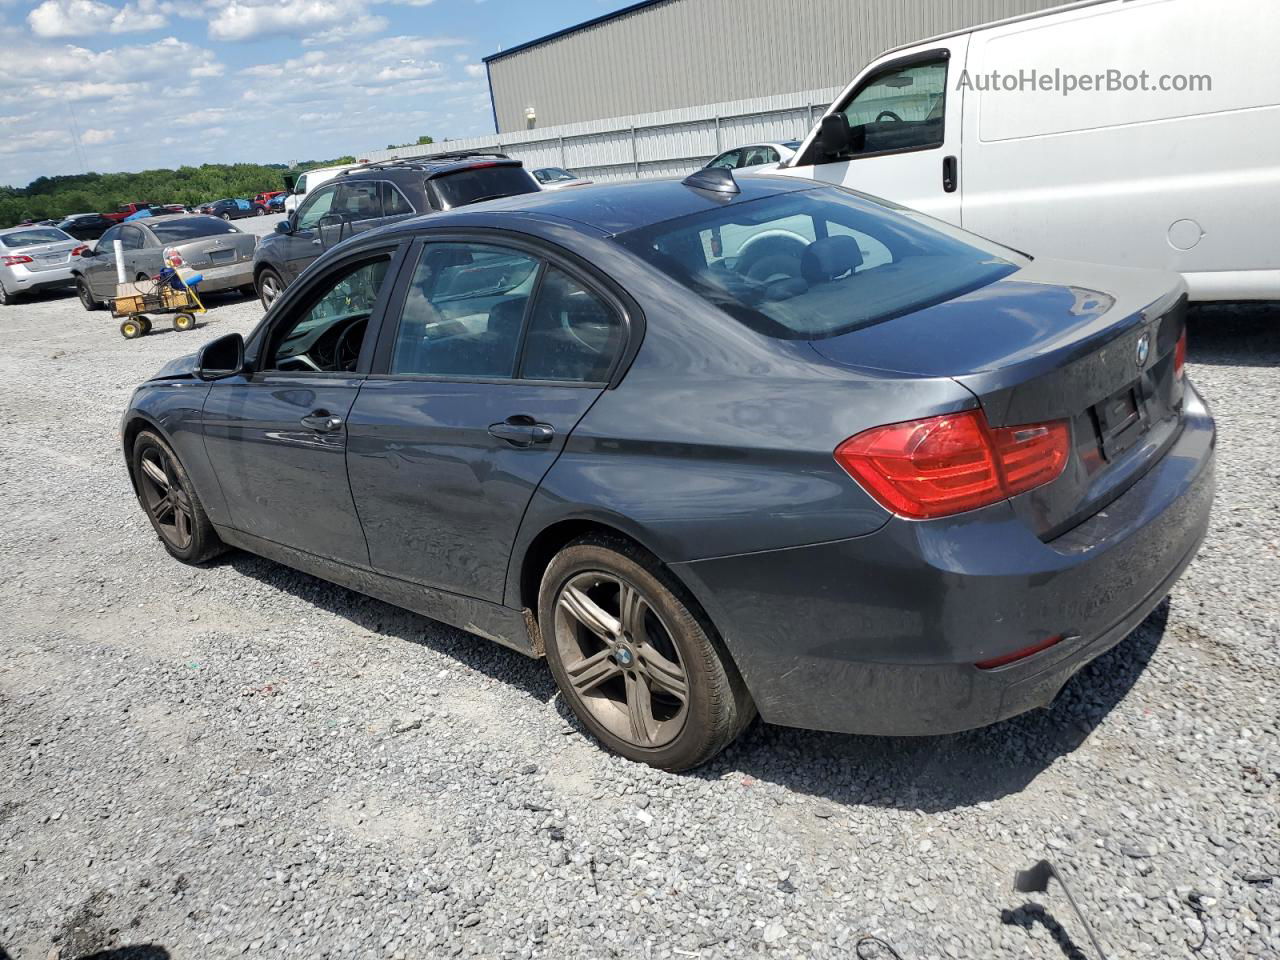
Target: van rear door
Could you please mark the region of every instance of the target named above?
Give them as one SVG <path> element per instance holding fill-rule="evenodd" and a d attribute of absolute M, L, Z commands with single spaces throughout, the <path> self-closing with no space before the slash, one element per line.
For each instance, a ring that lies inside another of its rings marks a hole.
<path fill-rule="evenodd" d="M 793 162 L 777 172 L 845 186 L 893 201 L 959 225 L 961 211 L 960 176 L 962 96 L 956 85 L 965 64 L 969 36 L 965 34 L 883 57 L 862 73 L 827 110 L 828 117 L 843 113 L 848 122 L 849 136 L 847 145 L 834 154 L 824 147 L 821 121 L 808 136 Z"/>

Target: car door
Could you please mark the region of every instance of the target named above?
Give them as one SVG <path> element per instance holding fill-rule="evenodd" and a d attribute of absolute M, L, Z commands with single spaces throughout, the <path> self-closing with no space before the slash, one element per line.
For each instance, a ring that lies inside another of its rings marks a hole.
<path fill-rule="evenodd" d="M 234 199 L 234 205 L 235 211 L 232 216 L 235 218 L 241 218 L 252 215 L 253 211 L 252 205 L 246 199 Z"/>
<path fill-rule="evenodd" d="M 511 548 L 527 503 L 573 429 L 605 387 L 627 337 L 628 314 L 620 297 L 547 251 L 505 239 L 425 242 L 411 257 L 394 310 L 383 327 L 374 369 L 349 416 L 347 468 L 375 570 L 457 594 L 501 603 Z"/>
<path fill-rule="evenodd" d="M 152 275 L 153 271 L 149 271 L 146 259 L 146 253 L 147 239 L 146 232 L 138 226 L 127 224 L 121 227 L 121 237 L 124 260 L 126 281 L 134 281 L 139 274 Z"/>
<path fill-rule="evenodd" d="M 968 38 L 966 34 L 872 66 L 842 100 L 838 100 L 832 112 L 846 116 L 853 141 L 840 158 L 823 157 L 820 146 L 820 126 L 805 147 L 799 162 L 780 172 L 841 185 L 893 201 L 959 225 L 960 221 L 959 160 L 961 153 L 962 90 L 957 89 L 957 78 L 964 69 Z"/>
<path fill-rule="evenodd" d="M 117 277 L 114 241 L 122 237 L 123 225 L 116 224 L 106 230 L 96 243 L 94 248 L 96 255 L 85 259 L 83 274 L 94 296 L 104 300 L 115 296 Z"/>
<path fill-rule="evenodd" d="M 245 374 L 214 383 L 203 408 L 204 442 L 236 530 L 342 563 L 365 566 L 369 555 L 351 496 L 345 458 L 348 436 L 347 418 L 368 370 L 376 328 L 398 263 L 398 249 L 392 245 L 357 252 L 334 263 L 279 305 L 269 326 L 257 333 L 248 346 Z"/>
<path fill-rule="evenodd" d="M 286 241 L 283 246 L 283 266 L 286 272 L 285 283 L 291 283 L 301 271 L 323 252 L 319 229 L 320 220 L 327 216 L 334 206 L 338 185 L 334 184 L 320 187 L 306 198 L 294 216 L 292 232 L 285 237 Z"/>

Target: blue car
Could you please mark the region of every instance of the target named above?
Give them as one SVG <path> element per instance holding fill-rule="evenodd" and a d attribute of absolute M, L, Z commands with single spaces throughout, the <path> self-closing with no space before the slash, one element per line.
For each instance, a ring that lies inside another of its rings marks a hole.
<path fill-rule="evenodd" d="M 768 723 L 859 733 L 930 734 L 975 728 L 1048 703 L 1082 666 L 1123 639 L 1154 609 L 1195 554 L 1206 532 L 1213 493 L 1214 422 L 1185 372 L 1186 287 L 1175 274 L 1035 259 L 889 204 L 833 186 L 705 169 L 688 178 L 525 194 L 396 222 L 333 246 L 277 299 L 248 339 L 232 333 L 167 366 L 136 390 L 122 421 L 123 452 L 134 491 L 167 551 L 194 565 L 229 547 L 251 551 L 544 659 L 569 706 L 599 742 L 627 757 L 673 771 L 698 766 L 731 742 L 758 713 Z"/>
<path fill-rule="evenodd" d="M 271 197 L 267 202 L 266 207 L 269 213 L 280 213 L 285 211 L 285 203 L 288 193 L 281 193 Z"/>

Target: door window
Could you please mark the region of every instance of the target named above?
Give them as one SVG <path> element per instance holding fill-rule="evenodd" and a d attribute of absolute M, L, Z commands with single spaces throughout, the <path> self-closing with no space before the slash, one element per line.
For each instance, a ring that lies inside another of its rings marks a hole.
<path fill-rule="evenodd" d="M 737 168 L 741 150 L 730 150 L 720 155 L 711 161 L 707 166 L 710 168 Z"/>
<path fill-rule="evenodd" d="M 946 56 L 902 65 L 891 65 L 868 80 L 843 109 L 852 133 L 851 151 L 853 155 L 922 149 L 941 146 L 943 142 L 947 64 Z"/>
<path fill-rule="evenodd" d="M 98 242 L 96 249 L 102 250 L 109 253 L 113 250 L 113 242 L 121 237 L 122 228 L 118 225 L 111 227 L 103 233 Z"/>
<path fill-rule="evenodd" d="M 383 215 L 387 217 L 406 215 L 416 212 L 412 205 L 404 195 L 393 183 L 383 181 L 382 185 L 383 189 Z"/>
<path fill-rule="evenodd" d="M 294 372 L 354 372 L 366 336 L 369 320 L 386 277 L 391 256 L 387 254 L 326 276 L 314 284 L 313 295 L 304 298 L 303 305 L 271 333 L 263 370 Z"/>
<path fill-rule="evenodd" d="M 526 307 L 537 278 L 539 261 L 534 257 L 502 247 L 470 243 L 433 243 L 425 245 L 404 302 L 390 372 L 396 374 L 497 378 L 513 377 Z"/>
<path fill-rule="evenodd" d="M 380 218 L 382 214 L 382 206 L 379 197 L 379 183 L 375 181 L 342 183 L 338 188 L 332 212 L 340 215 L 344 221 L 353 222 Z"/>
<path fill-rule="evenodd" d="M 527 334 L 520 376 L 528 379 L 591 382 L 605 382 L 623 337 L 623 327 L 619 314 L 601 299 L 558 268 L 548 266 L 538 288 Z"/>
<path fill-rule="evenodd" d="M 316 191 L 303 205 L 299 213 L 297 229 L 302 230 L 315 229 L 320 219 L 330 213 L 333 205 L 337 188 L 330 186 Z"/>
<path fill-rule="evenodd" d="M 122 227 L 121 232 L 122 248 L 127 251 L 142 249 L 146 245 L 142 231 L 135 227 Z"/>

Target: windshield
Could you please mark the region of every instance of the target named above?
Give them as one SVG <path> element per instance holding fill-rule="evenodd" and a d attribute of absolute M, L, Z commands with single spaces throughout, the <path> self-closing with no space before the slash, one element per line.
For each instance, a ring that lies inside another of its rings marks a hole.
<path fill-rule="evenodd" d="M 235 226 L 218 218 L 203 216 L 185 216 L 171 220 L 155 221 L 148 224 L 151 231 L 163 242 L 169 243 L 209 236 L 241 233 Z"/>
<path fill-rule="evenodd" d="M 534 171 L 534 176 L 542 183 L 568 181 L 576 179 L 574 175 L 568 171 L 562 168 L 544 168 Z"/>
<path fill-rule="evenodd" d="M 430 180 L 444 208 L 451 208 L 498 197 L 538 192 L 538 185 L 522 167 L 509 165 L 468 168 Z"/>
<path fill-rule="evenodd" d="M 928 218 L 839 188 L 819 188 L 734 204 L 623 234 L 617 240 L 630 250 L 758 332 L 785 339 L 822 339 L 912 312 L 983 286 L 1016 271 L 1015 254 Z"/>
<path fill-rule="evenodd" d="M 0 236 L 0 243 L 11 249 L 33 246 L 42 244 L 66 241 L 73 239 L 59 229 L 53 228 L 40 228 L 7 234 Z"/>

